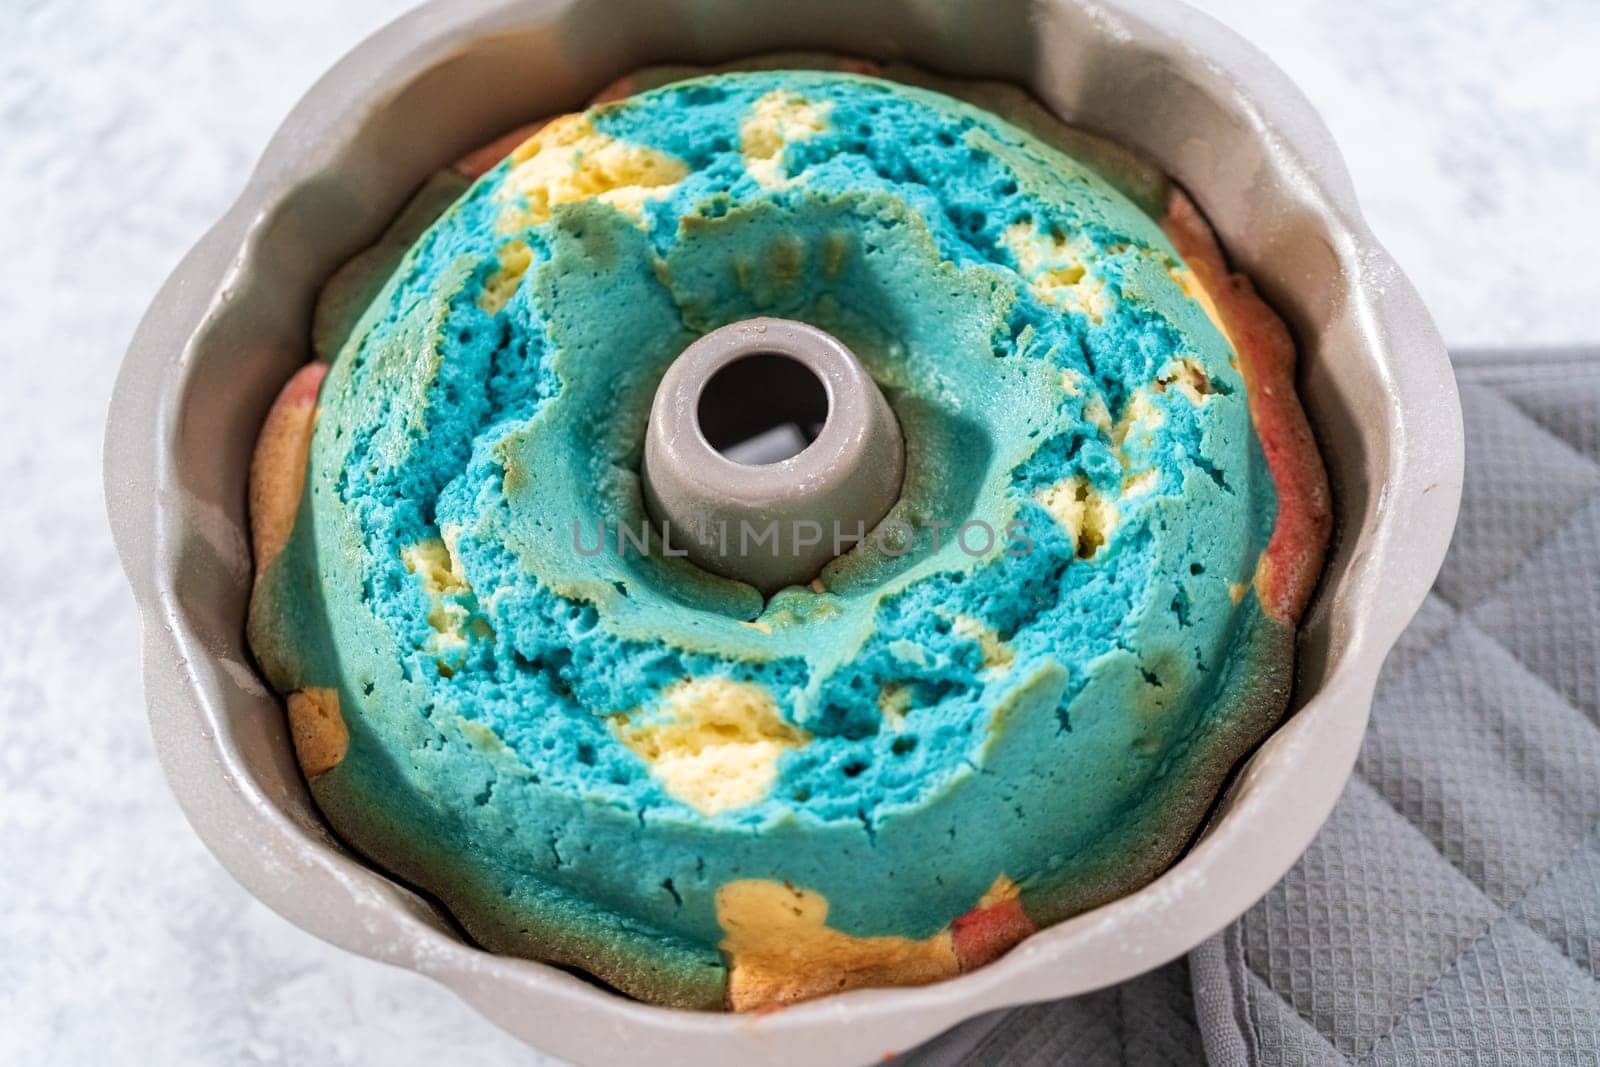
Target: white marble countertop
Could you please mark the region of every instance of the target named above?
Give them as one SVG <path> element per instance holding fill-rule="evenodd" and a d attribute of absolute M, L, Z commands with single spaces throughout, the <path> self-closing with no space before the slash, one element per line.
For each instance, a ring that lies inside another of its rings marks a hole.
<path fill-rule="evenodd" d="M 252 0 L 233 5 L 174 0 L 141 11 L 115 0 L 66 5 L 27 0 L 12 8 L 0 54 L 0 199 L 11 213 L 0 233 L 0 317 L 8 388 L 0 390 L 0 475 L 11 554 L 0 629 L 0 832 L 7 844 L 0 870 L 0 1062 L 539 1062 L 437 985 L 326 946 L 274 916 L 230 880 L 189 831 L 157 768 L 139 694 L 136 617 L 108 539 L 100 491 L 101 426 L 115 371 L 135 323 L 169 268 L 236 194 L 269 134 L 300 94 L 333 60 L 399 9 L 383 0 Z M 1317 0 L 1207 0 L 1201 5 L 1244 32 L 1290 72 L 1321 110 L 1346 154 L 1373 227 L 1418 284 L 1452 346 L 1600 343 L 1600 213 L 1591 206 L 1600 181 L 1599 5 L 1590 0 L 1476 0 L 1448 5 L 1383 0 L 1340 6 Z"/>

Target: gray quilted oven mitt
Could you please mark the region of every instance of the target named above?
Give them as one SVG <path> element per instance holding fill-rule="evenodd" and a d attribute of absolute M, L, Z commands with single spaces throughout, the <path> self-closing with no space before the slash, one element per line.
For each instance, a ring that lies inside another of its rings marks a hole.
<path fill-rule="evenodd" d="M 1466 352 L 1455 355 L 1466 429 L 1466 478 L 1458 529 L 1434 589 L 1385 666 L 1357 770 L 1325 828 L 1289 874 L 1238 922 L 1182 960 L 1099 994 L 990 1014 L 968 1022 L 909 1054 L 914 1064 L 1553 1064 L 1600 1064 L 1600 350 Z"/>

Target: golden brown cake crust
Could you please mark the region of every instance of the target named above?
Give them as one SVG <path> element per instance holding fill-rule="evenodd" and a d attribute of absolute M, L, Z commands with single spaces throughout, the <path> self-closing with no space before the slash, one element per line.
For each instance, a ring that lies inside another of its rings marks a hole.
<path fill-rule="evenodd" d="M 1282 622 L 1297 623 L 1319 579 L 1332 528 L 1332 509 L 1326 471 L 1295 386 L 1296 350 L 1286 324 L 1260 297 L 1248 277 L 1229 270 L 1213 232 L 1189 197 L 1175 187 L 1170 194 L 1163 228 L 1209 298 L 1210 311 L 1234 347 L 1246 385 L 1252 418 L 1271 472 L 1278 499 L 1277 522 L 1256 576 L 1257 594 L 1266 612 Z"/>
<path fill-rule="evenodd" d="M 286 704 L 293 743 L 298 761 L 307 778 L 313 778 L 334 768 L 342 761 L 348 748 L 349 734 L 341 713 L 338 692 L 331 688 L 309 687 L 287 695 Z"/>
<path fill-rule="evenodd" d="M 328 366 L 315 362 L 302 367 L 279 392 L 259 432 L 252 457 L 248 482 L 248 501 L 253 553 L 258 575 L 277 556 L 287 542 L 295 520 L 307 466 L 318 393 Z"/>

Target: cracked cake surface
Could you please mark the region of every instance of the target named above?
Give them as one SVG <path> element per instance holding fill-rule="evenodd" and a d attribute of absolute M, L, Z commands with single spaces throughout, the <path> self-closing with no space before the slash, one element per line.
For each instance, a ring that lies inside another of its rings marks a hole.
<path fill-rule="evenodd" d="M 850 72 L 778 70 L 720 74 L 662 85 L 550 121 L 425 194 L 448 204 L 430 225 L 412 219 L 380 284 L 340 288 L 350 322 L 318 329 L 332 359 L 295 377 L 264 427 L 251 482 L 258 568 L 249 637 L 270 682 L 287 696 L 294 742 L 316 799 L 339 835 L 382 866 L 435 894 L 486 947 L 573 966 L 639 999 L 680 1007 L 762 1009 L 854 986 L 929 982 L 990 961 L 1032 931 L 1144 885 L 1185 847 L 1229 769 L 1281 716 L 1290 688 L 1295 623 L 1318 573 L 1329 526 L 1326 480 L 1293 390 L 1294 350 L 1284 325 L 1227 265 L 1199 214 L 1174 188 L 1144 198 L 1044 135 L 939 92 Z M 641 500 L 638 466 L 652 393 L 673 358 L 710 329 L 759 315 L 803 320 L 844 340 L 887 396 L 906 437 L 906 483 L 889 517 L 916 533 L 892 552 L 869 536 L 803 585 L 770 596 L 664 553 Z"/>

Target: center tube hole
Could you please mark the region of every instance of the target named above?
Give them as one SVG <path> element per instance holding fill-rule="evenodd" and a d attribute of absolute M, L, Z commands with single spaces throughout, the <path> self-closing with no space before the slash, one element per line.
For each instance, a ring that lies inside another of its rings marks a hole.
<path fill-rule="evenodd" d="M 803 452 L 820 434 L 831 410 L 825 385 L 809 367 L 785 354 L 758 352 L 737 359 L 718 370 L 703 387 L 697 404 L 697 419 L 706 441 L 720 454 L 733 462 L 753 466 L 777 463 Z"/>

